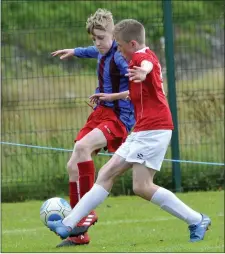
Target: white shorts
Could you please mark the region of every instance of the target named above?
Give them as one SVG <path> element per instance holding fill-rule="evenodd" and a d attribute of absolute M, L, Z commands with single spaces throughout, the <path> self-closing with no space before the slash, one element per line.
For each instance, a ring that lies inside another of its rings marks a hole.
<path fill-rule="evenodd" d="M 150 130 L 148 131 L 132 132 L 127 138 L 125 142 L 121 145 L 115 153 L 120 156 L 124 158 L 127 162 L 145 164 L 146 167 L 159 171 L 161 167 L 165 155 L 172 136 L 172 130 Z"/>

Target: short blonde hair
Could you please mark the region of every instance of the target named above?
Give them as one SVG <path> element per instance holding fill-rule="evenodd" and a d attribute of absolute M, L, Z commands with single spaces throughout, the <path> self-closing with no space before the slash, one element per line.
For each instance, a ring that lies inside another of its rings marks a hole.
<path fill-rule="evenodd" d="M 124 19 L 115 25 L 114 34 L 115 38 L 119 38 L 122 40 L 126 42 L 131 42 L 129 41 L 134 40 L 136 41 L 140 44 L 144 44 L 145 42 L 145 29 L 143 25 L 139 22 L 137 20 L 131 19 Z"/>
<path fill-rule="evenodd" d="M 114 26 L 113 16 L 111 12 L 105 9 L 101 9 L 99 8 L 96 12 L 87 19 L 86 26 L 87 31 L 89 34 L 93 34 L 93 30 L 96 29 L 102 30 L 105 31 L 113 32 Z"/>

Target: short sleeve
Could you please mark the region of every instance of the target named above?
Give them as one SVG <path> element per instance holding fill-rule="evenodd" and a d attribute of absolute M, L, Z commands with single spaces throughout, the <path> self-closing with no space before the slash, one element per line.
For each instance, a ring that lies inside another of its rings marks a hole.
<path fill-rule="evenodd" d="M 84 47 L 79 47 L 74 49 L 74 55 L 81 58 L 98 58 L 99 52 L 95 46 L 88 46 L 90 47 L 82 48 Z"/>
<path fill-rule="evenodd" d="M 148 54 L 144 53 L 135 53 L 133 56 L 132 60 L 134 65 L 137 66 L 141 66 L 141 62 L 145 60 L 150 62 L 152 63 L 154 62 L 152 56 Z"/>

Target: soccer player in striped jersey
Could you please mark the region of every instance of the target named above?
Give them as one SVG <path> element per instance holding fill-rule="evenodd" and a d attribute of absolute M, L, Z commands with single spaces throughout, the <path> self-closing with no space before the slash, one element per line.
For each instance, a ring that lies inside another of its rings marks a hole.
<path fill-rule="evenodd" d="M 130 100 L 123 99 L 112 101 L 95 101 L 97 104 L 92 112 L 83 128 L 79 132 L 76 138 L 73 153 L 68 163 L 69 183 L 69 189 L 70 203 L 72 208 L 76 205 L 79 199 L 83 197 L 85 193 L 89 191 L 93 185 L 95 180 L 95 168 L 92 157 L 102 148 L 106 149 L 110 152 L 115 152 L 120 145 L 124 142 L 128 134 L 135 123 L 133 106 Z M 94 45 L 86 48 L 79 47 L 74 49 L 65 49 L 52 52 L 52 56 L 56 56 L 60 55 L 60 59 L 65 59 L 69 57 L 74 56 L 81 58 L 93 58 L 97 59 L 97 63 L 98 86 L 95 93 L 105 93 L 109 94 L 122 92 L 128 90 L 128 86 L 129 80 L 126 76 L 128 65 L 125 59 L 117 49 L 117 45 L 113 37 L 114 23 L 112 13 L 104 9 L 98 9 L 95 14 L 90 16 L 86 23 L 87 32 L 91 35 Z M 91 238 L 86 234 L 76 237 L 69 237 L 64 241 L 58 245 L 58 247 L 75 245 L 88 244 Z M 78 226 L 89 226 L 95 223 L 98 218 L 95 211 L 91 210 L 89 214 L 78 223 Z M 78 85 L 83 86 L 83 84 Z"/>

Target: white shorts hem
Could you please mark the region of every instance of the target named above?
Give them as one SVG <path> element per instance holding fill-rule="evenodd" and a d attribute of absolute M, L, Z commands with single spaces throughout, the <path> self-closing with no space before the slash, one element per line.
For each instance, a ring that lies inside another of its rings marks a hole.
<path fill-rule="evenodd" d="M 160 171 L 165 154 L 169 144 L 171 138 L 172 132 L 171 130 L 157 130 L 153 131 L 134 132 L 129 135 L 126 140 L 121 146 L 115 153 L 125 159 L 129 163 L 136 163 L 143 164 L 147 167 L 157 171 Z"/>

